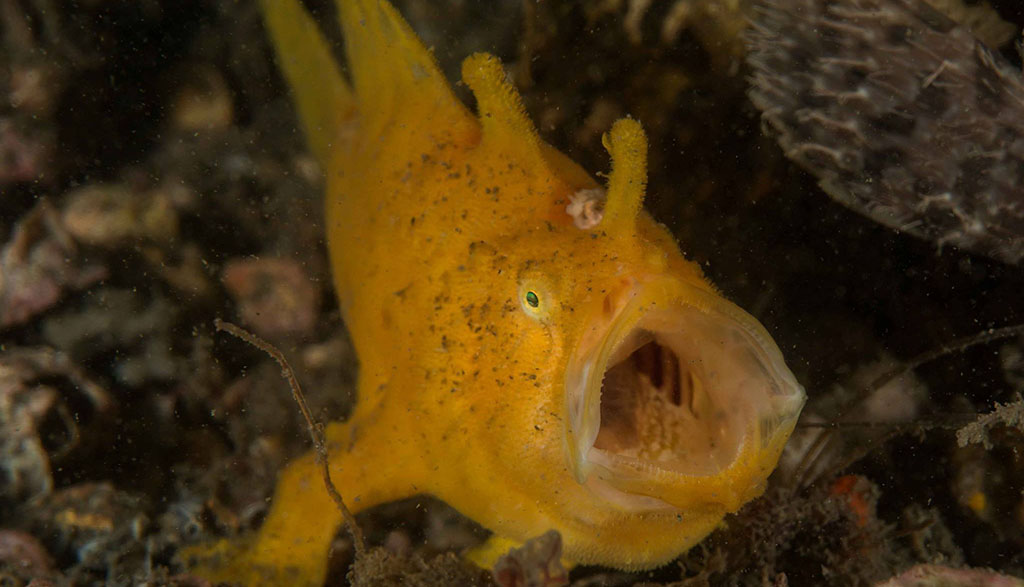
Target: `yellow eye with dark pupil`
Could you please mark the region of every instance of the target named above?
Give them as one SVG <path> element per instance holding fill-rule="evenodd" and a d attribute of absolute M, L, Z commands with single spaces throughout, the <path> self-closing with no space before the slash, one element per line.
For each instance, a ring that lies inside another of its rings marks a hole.
<path fill-rule="evenodd" d="M 536 293 L 530 291 L 525 294 L 525 299 L 527 303 L 530 307 L 537 308 L 539 305 L 539 299 Z"/>

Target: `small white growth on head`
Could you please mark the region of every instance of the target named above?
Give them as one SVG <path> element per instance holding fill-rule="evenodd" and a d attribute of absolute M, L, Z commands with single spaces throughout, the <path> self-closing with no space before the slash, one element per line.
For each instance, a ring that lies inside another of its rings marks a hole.
<path fill-rule="evenodd" d="M 601 222 L 606 196 L 606 192 L 603 188 L 581 189 L 568 197 L 570 201 L 565 210 L 573 219 L 576 227 L 584 230 L 592 228 Z"/>

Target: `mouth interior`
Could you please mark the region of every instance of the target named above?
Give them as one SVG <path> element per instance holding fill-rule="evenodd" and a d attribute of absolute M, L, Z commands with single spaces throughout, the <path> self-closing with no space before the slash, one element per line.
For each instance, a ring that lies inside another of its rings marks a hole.
<path fill-rule="evenodd" d="M 771 395 L 778 392 L 778 384 L 770 374 L 755 342 L 732 322 L 690 309 L 682 311 L 655 311 L 644 317 L 614 349 L 604 372 L 600 390 L 600 425 L 592 447 L 607 457 L 639 460 L 660 468 L 693 475 L 712 474 L 726 469 L 735 459 L 760 416 L 771 410 Z"/>

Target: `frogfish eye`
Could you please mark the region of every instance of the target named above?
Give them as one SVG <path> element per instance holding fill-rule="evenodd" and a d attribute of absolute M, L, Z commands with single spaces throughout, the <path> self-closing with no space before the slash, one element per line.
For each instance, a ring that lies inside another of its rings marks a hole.
<path fill-rule="evenodd" d="M 544 281 L 532 277 L 520 280 L 517 296 L 521 310 L 529 317 L 540 322 L 547 322 L 550 318 L 551 303 L 553 298 L 550 294 L 550 289 Z"/>
<path fill-rule="evenodd" d="M 528 291 L 525 295 L 525 300 L 528 305 L 533 308 L 537 308 L 539 306 L 540 302 L 539 298 L 536 293 L 532 291 Z"/>

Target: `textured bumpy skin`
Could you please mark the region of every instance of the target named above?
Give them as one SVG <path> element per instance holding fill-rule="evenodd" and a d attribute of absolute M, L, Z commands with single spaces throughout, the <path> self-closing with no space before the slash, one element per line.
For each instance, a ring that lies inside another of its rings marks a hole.
<path fill-rule="evenodd" d="M 749 62 L 753 68 L 751 98 L 762 111 L 765 121 L 779 133 L 779 141 L 787 155 L 817 177 L 825 191 L 836 200 L 886 225 L 944 245 L 950 244 L 1016 264 L 1024 257 L 1024 89 L 1020 71 L 1013 70 L 999 54 L 991 52 L 968 32 L 920 0 L 757 0 L 754 26 L 749 37 Z"/>
<path fill-rule="evenodd" d="M 579 230 L 566 210 L 572 194 L 600 188 L 585 171 L 538 138 L 499 62 L 489 55 L 475 54 L 463 63 L 463 79 L 477 97 L 477 116 L 457 100 L 429 54 L 391 6 L 380 0 L 338 1 L 352 86 L 342 78 L 314 24 L 295 0 L 263 0 L 263 11 L 311 145 L 327 175 L 327 228 L 336 289 L 360 362 L 357 408 L 349 421 L 327 427 L 332 478 L 353 511 L 416 494 L 434 494 L 494 532 L 498 544 L 521 541 L 554 528 L 562 534 L 568 560 L 640 569 L 668 561 L 707 535 L 724 517 L 761 492 L 796 418 L 792 410 L 739 448 L 731 465 L 716 475 L 693 476 L 673 485 L 665 498 L 674 505 L 641 512 L 609 503 L 576 478 L 567 461 L 566 364 L 590 325 L 586 317 L 607 313 L 621 284 L 661 278 L 647 301 L 653 305 L 669 295 L 692 302 L 696 314 L 714 307 L 756 325 L 756 321 L 718 296 L 694 264 L 685 260 L 668 232 L 641 210 L 646 171 L 646 141 L 638 122 L 618 121 L 604 140 L 614 160 L 602 220 L 593 230 Z M 196 548 L 185 554 L 196 573 L 213 579 L 251 584 L 320 585 L 326 572 L 327 550 L 341 519 L 324 488 L 311 454 L 283 471 L 268 518 L 256 537 Z M 639 476 L 626 481 L 645 496 L 661 481 Z M 778 351 L 759 325 L 750 327 L 758 340 Z M 799 411 L 803 394 L 794 381 L 795 400 L 786 405 Z"/>

